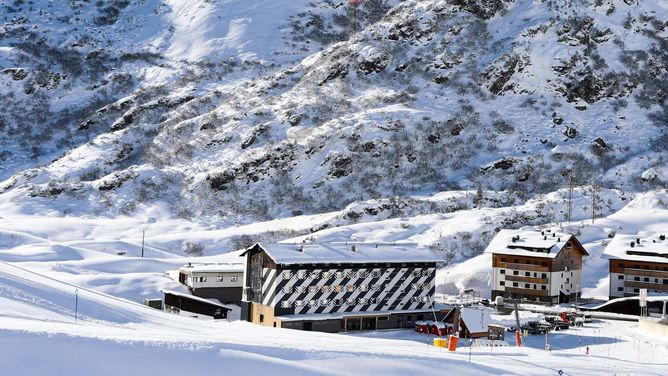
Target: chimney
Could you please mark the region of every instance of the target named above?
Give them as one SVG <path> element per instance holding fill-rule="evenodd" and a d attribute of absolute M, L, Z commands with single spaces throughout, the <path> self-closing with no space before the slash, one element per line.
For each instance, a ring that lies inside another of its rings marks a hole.
<path fill-rule="evenodd" d="M 560 238 L 557 238 L 557 242 L 560 242 Z"/>
<path fill-rule="evenodd" d="M 350 248 L 351 252 L 356 252 L 356 247 L 353 243 Z"/>
<path fill-rule="evenodd" d="M 552 233 L 553 237 L 556 237 L 556 233 Z"/>
<path fill-rule="evenodd" d="M 635 242 L 631 241 L 630 244 L 631 248 L 634 248 L 635 246 Z"/>
<path fill-rule="evenodd" d="M 666 239 L 666 236 L 663 234 L 659 236 L 659 239 L 663 241 L 664 240 Z"/>
<path fill-rule="evenodd" d="M 300 244 L 298 248 L 299 253 L 300 252 L 303 252 L 303 244 Z"/>
<path fill-rule="evenodd" d="M 545 231 L 541 231 L 541 235 L 545 235 Z"/>
<path fill-rule="evenodd" d="M 637 238 L 636 240 L 636 244 L 638 244 L 639 246 L 640 242 L 640 238 Z"/>
<path fill-rule="evenodd" d="M 547 236 L 544 236 L 544 240 L 547 240 Z"/>

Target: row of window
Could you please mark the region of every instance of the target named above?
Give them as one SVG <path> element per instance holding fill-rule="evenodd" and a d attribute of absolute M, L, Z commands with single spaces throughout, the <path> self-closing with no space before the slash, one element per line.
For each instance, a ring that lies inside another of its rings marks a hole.
<path fill-rule="evenodd" d="M 658 278 L 643 277 L 642 281 L 644 282 L 655 283 L 660 283 Z M 634 276 L 633 279 L 635 281 L 641 281 L 641 277 L 637 276 Z M 668 279 L 662 279 L 662 284 L 668 285 Z M 622 280 L 624 279 L 624 275 L 618 275 L 618 280 Z"/>
<path fill-rule="evenodd" d="M 305 292 L 314 293 L 320 291 L 324 293 L 332 292 L 351 292 L 358 291 L 362 292 L 373 291 L 380 291 L 383 286 L 379 284 L 367 285 L 363 284 L 358 286 L 354 285 L 344 285 L 336 284 L 338 285 L 308 286 L 285 286 L 282 288 L 282 292 L 288 294 L 293 293 L 301 293 Z M 431 283 L 412 283 L 409 289 L 416 290 L 423 289 L 427 290 L 431 288 Z"/>
<path fill-rule="evenodd" d="M 296 272 L 288 271 L 283 271 L 282 273 L 283 279 L 291 279 L 295 277 L 299 279 L 305 279 L 308 277 L 314 279 L 328 279 L 334 277 L 338 279 L 344 278 L 366 278 L 370 276 L 374 278 L 378 278 L 382 276 L 383 272 L 378 270 L 368 271 L 363 270 L 359 271 L 354 271 L 352 270 L 343 272 L 341 271 L 334 272 L 326 271 L 322 272 L 301 270 Z M 432 275 L 432 271 L 428 270 L 413 270 L 411 274 L 413 277 L 428 276 Z M 391 273 L 391 270 L 386 270 L 385 273 Z"/>
<path fill-rule="evenodd" d="M 530 283 L 525 283 L 524 282 L 523 287 L 528 289 L 532 288 Z M 519 283 L 517 282 L 513 282 L 512 284 L 513 286 L 511 287 L 520 287 Z M 540 285 L 540 289 L 542 290 L 546 290 L 546 285 Z M 499 282 L 501 286 L 505 286 L 505 281 L 501 281 Z M 539 289 L 537 284 L 533 284 L 533 289 Z"/>
<path fill-rule="evenodd" d="M 524 272 L 524 276 L 529 277 L 531 277 L 531 272 Z M 504 275 L 506 274 L 506 270 L 504 269 L 500 269 L 500 274 Z M 513 275 L 518 276 L 520 272 L 516 270 L 513 270 Z M 540 278 L 547 278 L 547 274 L 542 272 Z M 539 278 L 538 275 L 538 273 L 534 272 L 533 275 L 534 278 Z"/>
<path fill-rule="evenodd" d="M 346 305 L 350 306 L 372 304 L 378 304 L 383 300 L 378 298 L 372 297 L 374 298 L 358 298 L 336 299 L 320 299 L 322 300 L 312 299 L 307 301 L 303 300 L 287 301 L 281 301 L 281 308 L 303 307 L 305 306 L 312 307 L 342 306 Z M 415 296 L 410 299 L 411 302 L 422 302 L 427 303 L 430 301 L 429 297 L 417 297 Z"/>
<path fill-rule="evenodd" d="M 208 277 L 204 276 L 193 276 L 195 277 L 191 277 L 192 282 L 206 282 Z M 233 276 L 229 277 L 230 282 L 237 282 L 238 280 L 238 276 Z M 223 282 L 225 277 L 221 276 L 216 276 L 216 282 Z"/>

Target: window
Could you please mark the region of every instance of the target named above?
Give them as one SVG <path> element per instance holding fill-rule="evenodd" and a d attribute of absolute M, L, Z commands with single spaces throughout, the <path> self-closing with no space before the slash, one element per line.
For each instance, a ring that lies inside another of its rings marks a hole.
<path fill-rule="evenodd" d="M 570 276 L 572 277 L 573 276 L 573 272 L 571 270 Z"/>
<path fill-rule="evenodd" d="M 306 271 L 301 270 L 299 271 L 298 271 L 296 275 L 297 275 L 297 278 L 301 279 L 305 279 L 306 277 Z"/>
<path fill-rule="evenodd" d="M 334 286 L 334 290 L 335 292 L 339 292 L 343 291 L 343 286 L 339 284 L 338 284 Z"/>
<path fill-rule="evenodd" d="M 335 306 L 340 306 L 341 304 L 341 299 L 333 299 L 332 301 L 332 305 Z"/>
<path fill-rule="evenodd" d="M 369 301 L 365 298 L 359 298 L 358 302 L 360 305 L 364 305 L 368 303 L 366 302 Z"/>
<path fill-rule="evenodd" d="M 231 282 L 237 282 L 238 280 L 238 276 L 232 276 L 230 279 Z M 221 280 L 222 282 L 222 278 L 221 276 Z"/>
<path fill-rule="evenodd" d="M 285 286 L 282 288 L 282 292 L 287 294 L 292 293 L 292 287 L 290 286 Z"/>
<path fill-rule="evenodd" d="M 421 271 L 419 270 L 413 270 L 412 272 L 412 276 L 415 277 L 419 277 L 421 275 Z"/>
<path fill-rule="evenodd" d="M 546 290 L 546 285 L 542 285 L 541 288 L 541 290 Z"/>
<path fill-rule="evenodd" d="M 421 315 L 416 315 L 416 320 L 419 321 L 424 320 L 424 315 L 419 314 Z"/>
<path fill-rule="evenodd" d="M 328 271 L 326 272 L 322 272 L 322 278 L 324 279 L 328 279 L 330 278 L 332 273 Z"/>
<path fill-rule="evenodd" d="M 623 280 L 624 279 L 624 275 L 618 275 L 618 280 Z"/>
<path fill-rule="evenodd" d="M 431 270 L 427 269 L 428 270 L 423 270 L 421 275 L 426 277 L 431 275 L 432 274 Z"/>
<path fill-rule="evenodd" d="M 421 299 L 422 302 L 426 303 L 430 301 L 430 298 L 427 296 L 423 296 Z"/>
<path fill-rule="evenodd" d="M 411 302 L 417 302 L 421 299 L 419 297 L 415 296 L 414 296 L 410 298 Z"/>
<path fill-rule="evenodd" d="M 264 321 L 264 316 L 265 315 L 261 314 L 260 313 L 259 318 L 260 323 L 263 323 Z"/>
<path fill-rule="evenodd" d="M 513 270 L 513 275 L 519 275 L 519 272 L 515 270 L 514 272 Z"/>
<path fill-rule="evenodd" d="M 377 298 L 373 297 L 375 298 L 369 298 L 369 304 L 378 304 L 378 298 Z"/>
<path fill-rule="evenodd" d="M 318 291 L 318 286 L 308 286 L 308 290 L 310 293 L 314 293 Z"/>
<path fill-rule="evenodd" d="M 295 300 L 294 304 L 296 308 L 297 307 L 301 307 L 305 305 L 304 304 L 303 300 Z"/>
<path fill-rule="evenodd" d="M 533 289 L 537 289 L 537 285 L 535 284 L 533 284 Z"/>
<path fill-rule="evenodd" d="M 531 275 L 531 273 L 529 272 L 525 272 L 525 276 L 528 277 L 532 276 Z"/>
<path fill-rule="evenodd" d="M 569 283 L 570 282 L 570 278 L 566 278 L 566 282 Z"/>
<path fill-rule="evenodd" d="M 368 286 L 363 284 L 359 286 L 359 291 L 364 292 L 368 291 Z"/>
<path fill-rule="evenodd" d="M 294 274 L 290 271 L 283 271 L 282 275 L 283 279 L 291 279 L 293 275 Z"/>
<path fill-rule="evenodd" d="M 411 289 L 416 290 L 419 288 L 419 284 L 415 283 L 412 283 L 411 285 Z"/>
<path fill-rule="evenodd" d="M 360 278 L 367 278 L 369 276 L 369 272 L 367 271 L 359 271 L 358 274 Z"/>
<path fill-rule="evenodd" d="M 423 289 L 428 289 L 430 288 L 430 284 L 428 283 L 423 283 L 422 286 Z"/>
<path fill-rule="evenodd" d="M 546 273 L 542 273 L 541 278 L 543 279 L 547 278 L 547 274 Z"/>
<path fill-rule="evenodd" d="M 217 276 L 216 278 L 216 282 L 221 282 L 223 281 L 223 277 L 221 276 Z"/>
<path fill-rule="evenodd" d="M 500 274 L 505 275 L 505 271 L 506 273 L 505 269 L 500 269 Z"/>
<path fill-rule="evenodd" d="M 644 277 L 644 282 L 649 282 L 649 278 L 648 277 Z"/>
<path fill-rule="evenodd" d="M 311 308 L 312 307 L 317 305 L 317 300 L 313 299 L 311 299 L 308 304 Z"/>
<path fill-rule="evenodd" d="M 663 279 L 663 284 L 668 284 L 668 279 Z"/>
<path fill-rule="evenodd" d="M 501 286 L 505 286 L 505 281 L 501 281 L 499 282 Z"/>
<path fill-rule="evenodd" d="M 310 272 L 309 276 L 311 277 L 309 278 L 318 279 L 320 277 L 320 273 L 316 271 L 312 271 L 313 272 Z"/>
<path fill-rule="evenodd" d="M 513 287 L 518 287 L 518 283 L 517 282 L 513 282 Z"/>
<path fill-rule="evenodd" d="M 324 293 L 326 293 L 330 291 L 330 286 L 328 285 L 324 285 L 321 287 L 321 291 Z"/>
<path fill-rule="evenodd" d="M 353 298 L 347 298 L 346 300 L 346 304 L 349 305 L 354 305 L 356 304 L 356 300 Z"/>
<path fill-rule="evenodd" d="M 356 273 L 354 272 L 356 271 L 347 271 L 346 273 L 346 277 L 349 278 L 355 278 Z"/>
<path fill-rule="evenodd" d="M 407 315 L 406 318 L 407 318 L 407 322 L 412 322 L 412 317 L 411 315 Z"/>
<path fill-rule="evenodd" d="M 634 277 L 634 281 L 640 281 L 640 277 L 636 276 Z"/>
<path fill-rule="evenodd" d="M 525 288 L 530 288 L 530 284 L 526 283 L 525 284 Z"/>
<path fill-rule="evenodd" d="M 326 306 L 330 305 L 331 301 L 330 299 L 323 299 L 320 303 L 321 306 L 326 307 Z"/>
<path fill-rule="evenodd" d="M 537 272 L 536 274 L 535 271 L 533 277 L 537 278 L 538 274 L 537 276 Z"/>
<path fill-rule="evenodd" d="M 281 303 L 281 307 L 284 308 L 290 308 L 292 304 L 291 303 L 290 301 L 282 301 Z"/>
<path fill-rule="evenodd" d="M 561 274 L 562 279 L 564 276 L 563 271 Z"/>
<path fill-rule="evenodd" d="M 375 270 L 373 271 L 372 271 L 371 275 L 373 276 L 371 277 L 378 278 L 382 275 L 381 271 Z"/>
<path fill-rule="evenodd" d="M 335 276 L 338 280 L 339 279 L 343 278 L 344 274 L 344 273 L 339 271 L 335 273 Z"/>
<path fill-rule="evenodd" d="M 354 292 L 355 290 L 355 286 L 353 285 L 347 285 L 346 287 L 346 291 L 349 292 Z"/>
<path fill-rule="evenodd" d="M 634 291 L 634 293 L 639 293 L 639 289 L 635 288 Z"/>
<path fill-rule="evenodd" d="M 381 287 L 379 284 L 374 284 L 372 285 L 371 286 L 371 290 L 374 291 L 379 291 Z"/>

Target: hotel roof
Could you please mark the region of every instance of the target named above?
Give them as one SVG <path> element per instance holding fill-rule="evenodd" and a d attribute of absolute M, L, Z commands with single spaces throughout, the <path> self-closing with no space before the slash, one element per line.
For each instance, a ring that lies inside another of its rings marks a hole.
<path fill-rule="evenodd" d="M 440 262 L 444 259 L 428 249 L 419 247 L 412 243 L 381 244 L 371 243 L 328 243 L 324 244 L 318 243 L 274 243 L 262 244 L 258 243 L 245 251 L 242 255 L 256 247 L 260 247 L 278 264 L 326 264 L 349 263 L 401 263 L 424 262 Z"/>
<path fill-rule="evenodd" d="M 607 246 L 603 254 L 603 258 L 664 263 L 668 263 L 668 242 L 667 237 L 668 231 L 663 233 L 645 232 L 634 235 L 625 235 L 619 234 L 614 237 Z"/>
<path fill-rule="evenodd" d="M 559 252 L 573 236 L 571 234 L 560 232 L 555 229 L 535 230 L 537 229 L 521 229 L 515 230 L 501 229 L 483 252 L 487 253 L 511 255 L 548 258 L 555 258 Z"/>

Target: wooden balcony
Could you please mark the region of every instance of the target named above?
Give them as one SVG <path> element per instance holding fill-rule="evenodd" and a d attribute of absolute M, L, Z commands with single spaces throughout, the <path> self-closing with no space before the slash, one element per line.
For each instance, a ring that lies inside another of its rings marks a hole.
<path fill-rule="evenodd" d="M 639 288 L 645 288 L 649 290 L 653 290 L 664 291 L 668 292 L 668 284 L 642 282 L 640 281 L 627 281 L 629 280 L 624 281 L 624 287 Z"/>
<path fill-rule="evenodd" d="M 505 275 L 505 281 L 521 282 L 525 283 L 542 284 L 548 284 L 548 279 L 546 278 L 538 278 L 515 275 Z"/>
<path fill-rule="evenodd" d="M 625 275 L 641 276 L 659 278 L 663 278 L 668 279 L 668 271 L 648 270 L 642 269 L 638 269 L 626 268 L 622 270 Z"/>
<path fill-rule="evenodd" d="M 517 288 L 509 287 L 505 286 L 505 291 L 514 294 L 528 296 L 532 296 L 545 297 L 549 296 L 547 290 L 537 290 L 531 289 Z"/>
<path fill-rule="evenodd" d="M 499 266 L 501 268 L 509 269 L 526 271 L 545 272 L 549 272 L 549 268 L 538 265 L 529 264 L 507 263 L 500 263 Z"/>

